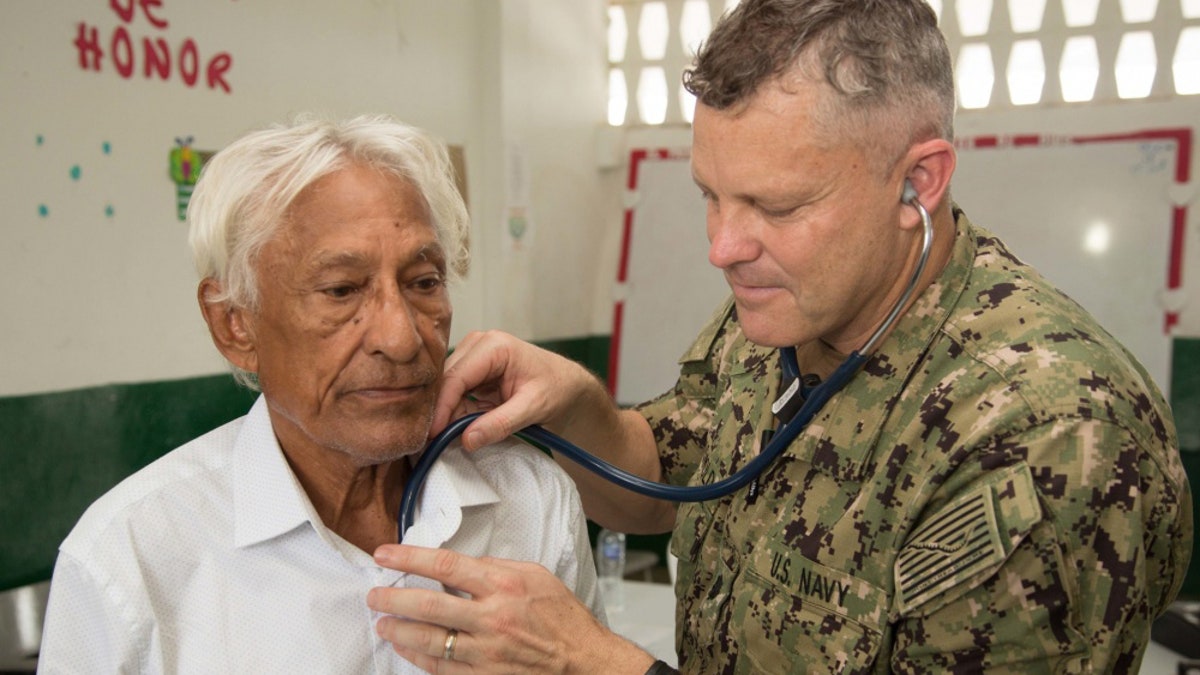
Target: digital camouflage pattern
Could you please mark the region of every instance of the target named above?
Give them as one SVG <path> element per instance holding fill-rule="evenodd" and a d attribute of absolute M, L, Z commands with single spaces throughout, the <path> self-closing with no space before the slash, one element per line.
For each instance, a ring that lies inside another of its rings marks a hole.
<path fill-rule="evenodd" d="M 679 559 L 677 639 L 681 670 L 691 673 L 1052 673 L 1136 672 L 1154 620 L 1176 596 L 1187 568 L 1192 534 L 1191 498 L 1167 404 L 1140 364 L 1084 311 L 956 209 L 957 239 L 950 262 L 846 389 L 832 399 L 782 457 L 750 488 L 715 502 L 681 505 L 671 545 Z M 656 433 L 666 475 L 673 484 L 707 484 L 731 473 L 760 451 L 762 432 L 776 426 L 769 409 L 781 376 L 776 352 L 747 342 L 728 303 L 681 360 L 681 376 L 672 392 L 639 407 Z"/>

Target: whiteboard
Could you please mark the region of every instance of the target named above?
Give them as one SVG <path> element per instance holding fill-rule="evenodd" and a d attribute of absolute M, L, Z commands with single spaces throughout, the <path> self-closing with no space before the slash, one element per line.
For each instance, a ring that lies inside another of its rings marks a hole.
<path fill-rule="evenodd" d="M 669 389 L 678 377 L 678 359 L 729 292 L 721 272 L 707 262 L 708 244 L 705 226 L 705 205 L 691 177 L 688 152 L 661 150 L 651 152 L 636 149 L 631 155 L 625 230 L 622 247 L 609 374 L 609 386 L 619 404 L 629 404 L 647 400 Z"/>
<path fill-rule="evenodd" d="M 1009 134 L 959 139 L 959 160 L 951 192 L 973 222 L 996 233 L 1020 257 L 1093 314 L 1097 320 L 1134 354 L 1168 396 L 1171 361 L 1170 327 L 1177 319 L 1169 298 L 1181 285 L 1183 236 L 1186 231 L 1186 206 L 1172 203 L 1172 190 L 1188 182 L 1191 130 L 1186 128 L 1128 132 L 1082 137 Z M 619 404 L 628 404 L 650 399 L 671 387 L 678 375 L 677 360 L 728 292 L 721 273 L 707 264 L 707 239 L 704 232 L 704 206 L 691 179 L 687 151 L 638 149 L 632 152 L 621 269 L 618 273 L 609 385 Z M 1109 242 L 1102 252 L 1090 252 L 1084 245 L 1103 226 Z"/>
<path fill-rule="evenodd" d="M 1170 380 L 1171 337 L 1168 330 L 1175 318 L 1166 303 L 1167 294 L 1179 281 L 1184 216 L 1172 202 L 1171 192 L 1178 179 L 1186 182 L 1190 152 L 1180 153 L 1180 140 L 1190 139 L 1169 129 L 1084 137 L 990 136 L 961 140 L 952 193 L 974 223 L 995 232 L 1019 258 L 1038 269 L 1047 279 L 1078 302 L 1136 356 L 1166 393 Z M 1178 231 L 1173 226 L 1176 215 L 1181 219 Z"/>

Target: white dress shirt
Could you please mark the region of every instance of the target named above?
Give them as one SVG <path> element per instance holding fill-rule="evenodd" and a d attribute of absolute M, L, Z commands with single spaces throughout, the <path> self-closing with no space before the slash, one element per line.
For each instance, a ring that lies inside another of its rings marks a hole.
<path fill-rule="evenodd" d="M 443 588 L 434 581 L 378 567 L 370 556 L 324 526 L 278 446 L 261 396 L 248 414 L 174 450 L 116 486 L 87 510 L 60 548 L 52 581 L 38 673 L 420 673 L 374 633 L 377 615 L 366 607 L 365 595 L 374 586 Z M 573 482 L 545 454 L 515 441 L 468 454 L 456 446 L 446 450 L 430 472 L 405 543 L 540 563 L 555 574 L 604 620 L 585 522 Z"/>

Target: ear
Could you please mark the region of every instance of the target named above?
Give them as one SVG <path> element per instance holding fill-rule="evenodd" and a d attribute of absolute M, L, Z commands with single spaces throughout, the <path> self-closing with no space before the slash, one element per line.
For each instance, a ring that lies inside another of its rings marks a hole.
<path fill-rule="evenodd" d="M 200 282 L 197 295 L 199 304 L 214 343 L 220 353 L 232 364 L 238 368 L 253 373 L 257 373 L 257 352 L 252 317 L 246 308 L 237 307 L 226 301 L 215 300 L 221 295 L 221 284 L 213 278 L 206 278 Z"/>
<path fill-rule="evenodd" d="M 948 205 L 950 179 L 956 167 L 956 153 L 951 142 L 939 138 L 921 142 L 911 147 L 901 164 L 904 168 L 901 185 L 903 191 L 903 180 L 910 181 L 921 204 L 932 214 Z M 912 209 L 907 209 L 903 227 L 917 227 L 920 223 L 919 215 Z"/>

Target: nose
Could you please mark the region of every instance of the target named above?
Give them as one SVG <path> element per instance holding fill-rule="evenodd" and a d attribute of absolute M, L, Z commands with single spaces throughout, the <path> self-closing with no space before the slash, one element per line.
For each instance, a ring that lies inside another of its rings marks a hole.
<path fill-rule="evenodd" d="M 366 324 L 363 339 L 363 348 L 369 354 L 382 356 L 396 363 L 409 363 L 418 357 L 424 345 L 424 341 L 418 328 L 419 314 L 397 289 L 378 294 L 368 308 L 367 315 L 363 319 Z"/>
<path fill-rule="evenodd" d="M 758 255 L 759 245 L 754 234 L 754 225 L 752 216 L 748 209 L 723 206 L 720 210 L 710 204 L 706 217 L 707 234 L 710 242 L 709 255 L 709 263 L 720 269 L 727 269 L 738 264 L 754 260 Z"/>

